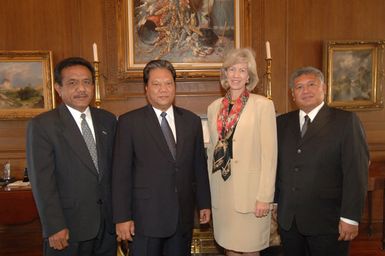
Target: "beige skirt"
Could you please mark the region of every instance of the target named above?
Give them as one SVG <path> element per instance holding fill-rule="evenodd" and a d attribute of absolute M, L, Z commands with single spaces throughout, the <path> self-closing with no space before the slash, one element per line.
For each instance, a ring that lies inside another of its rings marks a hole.
<path fill-rule="evenodd" d="M 214 184 L 220 184 L 220 188 L 216 188 L 220 191 L 220 197 L 219 202 L 212 202 L 216 206 L 212 208 L 214 231 L 214 236 L 217 243 L 225 249 L 240 252 L 253 252 L 263 250 L 269 246 L 271 214 L 265 217 L 257 218 L 254 214 L 254 212 L 246 213 L 237 212 L 234 208 L 234 200 L 238 200 L 234 197 L 233 188 L 234 190 L 232 175 L 224 182 L 219 171 L 212 175 L 212 179 L 221 179 L 222 181 L 217 180 Z"/>

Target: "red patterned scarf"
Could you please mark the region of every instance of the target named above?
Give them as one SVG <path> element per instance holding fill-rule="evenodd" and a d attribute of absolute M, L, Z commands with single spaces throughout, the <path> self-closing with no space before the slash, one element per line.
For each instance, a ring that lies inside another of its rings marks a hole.
<path fill-rule="evenodd" d="M 214 150 L 214 156 L 213 173 L 220 170 L 223 179 L 226 180 L 231 174 L 231 170 L 230 166 L 231 156 L 229 155 L 228 144 L 228 140 L 233 132 L 234 129 L 245 106 L 249 97 L 249 93 L 246 89 L 234 103 L 230 111 L 229 112 L 229 107 L 231 100 L 231 95 L 229 90 L 221 102 L 220 110 L 217 119 L 217 130 L 219 137 L 218 142 Z"/>
<path fill-rule="evenodd" d="M 223 139 L 227 133 L 234 128 L 238 121 L 241 113 L 249 97 L 249 93 L 246 89 L 237 99 L 233 105 L 229 113 L 229 105 L 231 101 L 231 95 L 229 90 L 223 99 L 221 105 L 217 120 L 217 129 L 219 136 L 219 140 Z"/>

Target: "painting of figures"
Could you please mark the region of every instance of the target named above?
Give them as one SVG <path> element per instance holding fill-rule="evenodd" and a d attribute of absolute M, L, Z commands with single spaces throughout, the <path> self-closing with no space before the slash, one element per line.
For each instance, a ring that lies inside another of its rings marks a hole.
<path fill-rule="evenodd" d="M 324 45 L 324 62 L 326 78 L 328 89 L 327 101 L 328 105 L 345 109 L 356 110 L 364 110 L 383 108 L 383 98 L 382 93 L 383 83 L 385 82 L 383 73 L 384 65 L 384 51 L 385 41 L 327 41 Z"/>
<path fill-rule="evenodd" d="M 372 89 L 372 76 L 373 78 L 372 70 L 372 54 L 371 50 L 357 50 L 355 51 L 335 51 L 333 56 L 334 60 L 333 65 L 333 91 L 332 93 L 333 101 L 342 101 L 365 100 L 371 99 Z"/>
<path fill-rule="evenodd" d="M 178 68 L 218 68 L 228 50 L 235 47 L 239 47 L 239 0 L 127 0 L 128 7 L 127 12 L 128 31 L 129 39 L 126 53 L 130 68 L 138 68 L 142 67 L 150 60 L 163 58 L 170 61 Z"/>

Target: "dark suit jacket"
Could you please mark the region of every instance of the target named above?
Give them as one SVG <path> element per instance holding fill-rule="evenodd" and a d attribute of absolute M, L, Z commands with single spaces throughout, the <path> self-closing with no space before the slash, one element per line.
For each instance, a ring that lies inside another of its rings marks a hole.
<path fill-rule="evenodd" d="M 163 135 L 156 115 L 152 107 L 149 105 L 142 108 L 126 113 L 119 118 L 115 145 L 113 171 L 113 210 L 114 222 L 118 223 L 130 220 L 135 220 L 135 232 L 146 236 L 157 237 L 165 237 L 170 236 L 176 231 L 177 223 L 180 216 L 182 230 L 186 231 L 192 228 L 196 199 L 198 209 L 211 208 L 206 159 L 204 151 L 201 121 L 199 117 L 191 112 L 174 106 L 174 114 L 177 138 L 176 160 L 173 159 Z"/>
<path fill-rule="evenodd" d="M 363 128 L 358 118 L 354 113 L 331 108 L 324 105 L 309 126 L 304 138 L 300 138 L 299 115 L 298 110 L 277 117 L 278 141 L 278 165 L 277 178 L 278 220 L 281 227 L 286 230 L 290 229 L 294 216 L 300 232 L 310 235 L 329 234 L 338 233 L 338 224 L 341 216 L 358 222 L 361 218 L 366 193 L 369 155 Z"/>
<path fill-rule="evenodd" d="M 101 173 L 101 178 L 98 174 L 83 138 L 81 132 L 67 107 L 62 104 L 58 108 L 42 114 L 34 118 L 29 122 L 27 132 L 27 152 L 28 170 L 34 196 L 43 228 L 43 236 L 47 237 L 63 229 L 68 227 L 71 241 L 82 241 L 92 239 L 97 235 L 101 219 L 106 218 L 107 230 L 114 233 L 114 226 L 112 222 L 111 193 L 111 171 L 113 143 L 116 125 L 116 116 L 102 109 L 90 108 L 94 127 L 98 156 L 99 169 Z M 102 211 L 99 210 L 102 205 Z"/>

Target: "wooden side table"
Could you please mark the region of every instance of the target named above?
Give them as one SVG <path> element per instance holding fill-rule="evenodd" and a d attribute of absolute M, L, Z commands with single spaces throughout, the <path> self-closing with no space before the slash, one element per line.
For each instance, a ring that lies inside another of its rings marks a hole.
<path fill-rule="evenodd" d="M 0 255 L 42 255 L 43 242 L 41 225 L 38 217 L 38 213 L 36 208 L 30 187 L 20 187 L 14 188 L 0 187 Z"/>
<path fill-rule="evenodd" d="M 33 197 L 32 192 L 30 187 L 22 188 L 14 188 L 10 189 L 6 187 L 2 187 L 0 190 L 0 225 L 7 225 L 22 224 L 30 222 L 38 218 L 38 214 Z"/>

